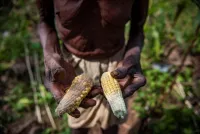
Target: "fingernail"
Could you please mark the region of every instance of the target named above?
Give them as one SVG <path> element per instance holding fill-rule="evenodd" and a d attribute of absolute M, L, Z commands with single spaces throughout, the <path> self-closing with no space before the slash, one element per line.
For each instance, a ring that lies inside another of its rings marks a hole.
<path fill-rule="evenodd" d="M 112 71 L 111 74 L 113 76 L 118 76 L 119 74 L 119 72 L 115 70 L 116 71 Z"/>

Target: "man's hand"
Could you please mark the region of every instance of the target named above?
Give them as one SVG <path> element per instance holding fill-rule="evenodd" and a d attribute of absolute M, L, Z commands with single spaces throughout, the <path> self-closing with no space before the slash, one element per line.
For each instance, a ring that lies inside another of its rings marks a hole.
<path fill-rule="evenodd" d="M 44 58 L 45 60 L 45 64 L 46 76 L 45 85 L 52 94 L 57 102 L 59 103 L 59 102 L 65 94 L 66 89 L 71 85 L 71 83 L 75 77 L 76 75 L 74 69 L 71 64 L 67 62 L 59 55 L 55 53 L 56 54 L 47 55 L 46 54 Z M 80 107 L 85 108 L 87 108 L 95 106 L 96 102 L 94 99 L 91 99 L 100 93 L 100 88 L 98 87 L 93 87 L 91 91 L 88 95 L 82 102 L 80 105 Z M 70 114 L 72 116 L 76 118 L 80 117 L 80 112 L 76 109 L 75 111 Z"/>
<path fill-rule="evenodd" d="M 131 96 L 137 90 L 141 87 L 145 85 L 146 84 L 146 80 L 144 76 L 142 74 L 140 63 L 139 58 L 140 60 L 140 55 L 138 54 L 134 55 L 127 56 L 121 63 L 120 63 L 118 68 L 115 70 L 111 72 L 111 74 L 114 78 L 119 79 L 120 86 L 121 86 L 123 90 L 122 91 L 124 98 Z"/>

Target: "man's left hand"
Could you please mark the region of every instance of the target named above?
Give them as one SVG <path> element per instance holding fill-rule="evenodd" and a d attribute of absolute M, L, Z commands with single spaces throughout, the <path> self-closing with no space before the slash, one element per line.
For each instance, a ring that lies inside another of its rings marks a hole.
<path fill-rule="evenodd" d="M 146 83 L 146 79 L 142 74 L 142 72 L 140 62 L 140 54 L 134 54 L 136 55 L 131 55 L 124 58 L 118 66 L 117 69 L 111 72 L 111 75 L 119 81 L 120 85 L 122 88 L 123 97 L 125 98 L 130 96 L 134 94 L 133 93 L 141 87 L 145 85 Z"/>

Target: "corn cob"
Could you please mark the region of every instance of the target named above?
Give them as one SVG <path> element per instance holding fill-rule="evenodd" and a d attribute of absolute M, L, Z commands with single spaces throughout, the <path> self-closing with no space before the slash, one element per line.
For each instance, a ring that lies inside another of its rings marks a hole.
<path fill-rule="evenodd" d="M 58 105 L 55 111 L 56 111 L 57 115 L 61 116 L 63 114 L 66 112 L 69 113 L 73 112 L 76 108 L 78 108 L 81 102 L 87 95 L 91 89 L 93 84 L 92 85 L 92 81 L 87 75 L 83 74 L 78 76 L 77 76 L 72 82 L 71 86 L 67 89 L 66 93 Z"/>
<path fill-rule="evenodd" d="M 126 107 L 125 104 L 120 87 L 120 86 L 116 79 L 113 78 L 110 74 L 110 72 L 106 72 L 102 74 L 101 79 L 101 83 L 103 90 L 105 96 L 109 103 L 114 114 L 117 118 L 119 118 L 123 119 L 127 113 Z"/>

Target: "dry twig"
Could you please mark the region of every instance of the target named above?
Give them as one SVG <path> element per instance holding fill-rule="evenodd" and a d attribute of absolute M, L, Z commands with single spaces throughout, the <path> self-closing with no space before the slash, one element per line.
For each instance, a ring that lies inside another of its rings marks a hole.
<path fill-rule="evenodd" d="M 41 97 L 43 98 L 44 102 L 45 109 L 48 116 L 50 122 L 53 129 L 56 130 L 57 128 L 57 127 L 54 120 L 50 109 L 47 102 L 46 103 L 45 96 L 45 92 L 43 90 L 42 91 L 40 87 L 38 87 L 40 91 Z M 42 83 L 42 82 L 39 69 L 38 57 L 37 53 L 34 53 L 34 63 L 36 71 L 34 72 L 36 72 L 36 76 L 38 84 L 39 85 L 43 84 Z"/>
<path fill-rule="evenodd" d="M 26 65 L 28 70 L 29 77 L 31 84 L 31 88 L 33 92 L 33 96 L 35 105 L 35 111 L 37 119 L 39 123 L 42 123 L 41 111 L 39 106 L 38 104 L 38 100 L 36 88 L 34 80 L 33 73 L 31 69 L 30 59 L 29 55 L 29 51 L 27 46 L 28 45 L 24 44 L 25 56 Z"/>

